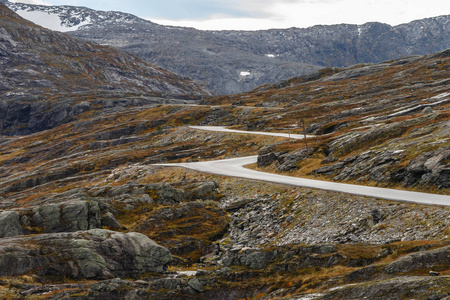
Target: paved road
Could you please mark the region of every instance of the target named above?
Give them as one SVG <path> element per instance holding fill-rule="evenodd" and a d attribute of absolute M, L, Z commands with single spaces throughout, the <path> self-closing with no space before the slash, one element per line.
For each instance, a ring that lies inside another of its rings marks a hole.
<path fill-rule="evenodd" d="M 177 166 L 208 173 L 236 177 L 259 180 L 296 186 L 313 188 L 346 193 L 399 201 L 413 202 L 417 203 L 450 206 L 450 196 L 425 193 L 411 192 L 407 191 L 346 184 L 333 182 L 314 180 L 268 173 L 253 170 L 244 168 L 244 165 L 255 163 L 257 160 L 257 156 L 245 157 L 221 160 L 190 163 L 158 164 L 164 166 Z"/>
<path fill-rule="evenodd" d="M 190 128 L 195 129 L 211 131 L 220 132 L 240 133 L 261 135 L 272 136 L 283 137 L 295 139 L 304 139 L 304 135 L 302 134 L 277 133 L 270 132 L 254 131 L 250 131 L 236 130 L 228 129 L 222 126 L 189 126 Z M 306 135 L 307 138 L 315 137 L 313 135 Z"/>

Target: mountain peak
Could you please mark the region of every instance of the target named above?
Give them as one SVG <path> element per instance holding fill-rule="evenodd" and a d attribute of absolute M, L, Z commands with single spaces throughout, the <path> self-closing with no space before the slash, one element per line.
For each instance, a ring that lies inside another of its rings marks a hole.
<path fill-rule="evenodd" d="M 120 99 L 120 106 L 133 106 L 161 102 L 161 98 L 196 99 L 209 94 L 205 89 L 186 77 L 179 76 L 160 67 L 147 63 L 132 55 L 110 47 L 102 46 L 60 33 L 45 29 L 23 19 L 0 3 L 0 66 L 0 117 L 3 134 L 23 134 L 51 128 L 69 120 L 78 114 L 84 112 L 84 108 L 78 110 L 77 105 L 84 100 L 88 102 L 86 108 L 95 106 L 88 101 L 97 101 L 95 105 L 114 107 L 114 101 L 106 103 L 106 99 Z M 38 120 L 33 116 L 39 116 Z"/>

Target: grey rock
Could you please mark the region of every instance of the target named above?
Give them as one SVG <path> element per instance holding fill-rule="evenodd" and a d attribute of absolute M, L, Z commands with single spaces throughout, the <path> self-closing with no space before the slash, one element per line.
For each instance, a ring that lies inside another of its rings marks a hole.
<path fill-rule="evenodd" d="M 217 275 L 222 276 L 227 276 L 231 274 L 231 269 L 229 267 L 225 267 L 221 269 L 216 272 Z"/>
<path fill-rule="evenodd" d="M 267 145 L 258 150 L 258 155 L 261 156 L 268 154 L 272 152 L 273 152 L 275 145 Z"/>
<path fill-rule="evenodd" d="M 148 204 L 153 204 L 154 202 L 154 200 L 147 194 L 143 194 L 140 198 L 139 200 L 141 203 Z"/>
<path fill-rule="evenodd" d="M 223 266 L 228 267 L 233 265 L 233 257 L 229 256 L 224 256 L 226 257 L 223 257 L 221 261 L 222 261 Z"/>
<path fill-rule="evenodd" d="M 188 281 L 188 285 L 193 289 L 198 292 L 202 293 L 204 292 L 204 288 L 200 281 L 196 278 L 193 278 Z"/>
<path fill-rule="evenodd" d="M 154 201 L 159 204 L 170 205 L 181 202 L 185 199 L 186 196 L 183 190 L 176 189 L 168 183 L 164 183 L 160 184 L 149 184 L 145 185 L 145 192 L 154 194 L 158 197 L 154 197 Z"/>
<path fill-rule="evenodd" d="M 450 147 L 445 146 L 433 151 L 427 152 L 420 155 L 414 159 L 408 164 L 404 181 L 405 185 L 412 185 L 417 183 L 422 184 L 432 184 L 446 188 L 450 187 L 450 166 L 448 162 L 450 158 Z"/>
<path fill-rule="evenodd" d="M 352 132 L 344 135 L 331 142 L 329 145 L 331 155 L 335 155 L 337 156 L 347 154 L 362 144 L 376 144 L 377 140 L 382 139 L 384 140 L 389 137 L 397 137 L 404 133 L 412 127 L 418 124 L 420 124 L 428 120 L 432 120 L 436 118 L 436 114 L 431 114 L 412 119 L 388 124 L 382 126 L 374 127 L 363 132 Z"/>
<path fill-rule="evenodd" d="M 101 219 L 101 223 L 102 227 L 106 227 L 112 230 L 117 230 L 124 229 L 124 227 L 115 219 L 114 215 L 110 212 L 109 212 L 104 215 L 103 215 Z"/>
<path fill-rule="evenodd" d="M 324 166 L 320 168 L 313 170 L 313 174 L 317 174 L 332 175 L 336 173 L 336 171 L 342 169 L 345 165 L 345 163 L 343 162 L 339 162 L 328 166 Z"/>
<path fill-rule="evenodd" d="M 246 266 L 247 266 L 254 269 L 262 269 L 266 267 L 270 261 L 274 258 L 274 254 L 271 252 L 264 252 L 256 251 L 246 256 L 246 260 L 245 262 Z"/>
<path fill-rule="evenodd" d="M 291 153 L 289 153 L 282 155 L 278 157 L 279 166 L 277 167 L 277 171 L 285 172 L 290 171 L 296 168 L 297 168 L 299 162 L 300 162 L 308 157 L 308 153 L 307 149 L 301 149 L 303 150 L 298 150 Z M 310 147 L 309 152 L 310 156 L 314 151 L 314 149 Z"/>
<path fill-rule="evenodd" d="M 428 106 L 422 110 L 422 113 L 427 114 L 433 113 L 433 109 L 430 107 Z"/>
<path fill-rule="evenodd" d="M 96 229 L 88 231 L 79 231 L 75 233 L 57 233 L 0 239 L 0 276 L 13 276 L 31 272 L 37 272 L 41 275 L 66 276 L 70 278 L 108 278 L 120 276 L 137 276 L 144 273 L 153 272 L 164 272 L 172 256 L 167 249 L 157 244 L 146 236 L 135 232 L 125 233 L 119 233 L 107 230 Z"/>
<path fill-rule="evenodd" d="M 17 236 L 23 234 L 23 231 L 21 226 L 20 225 L 19 217 L 19 213 L 14 211 L 2 211 L 4 212 L 0 212 L 0 238 Z"/>
<path fill-rule="evenodd" d="M 91 201 L 81 201 L 74 200 L 70 201 L 66 201 L 58 204 L 49 204 L 33 208 L 31 210 L 22 212 L 30 221 L 33 226 L 42 228 L 43 232 L 49 233 L 54 232 L 73 232 L 81 230 L 86 230 L 90 229 L 101 228 L 100 210 L 97 202 Z"/>
<path fill-rule="evenodd" d="M 321 294 L 313 298 L 318 300 L 339 299 L 377 299 L 384 300 L 412 298 L 417 299 L 447 299 L 448 291 L 448 280 L 440 277 L 406 276 L 399 276 L 399 277 L 373 281 L 368 283 L 360 284 L 352 284 L 341 286 L 328 290 L 321 291 Z M 414 291 L 412 296 L 411 291 Z"/>
<path fill-rule="evenodd" d="M 233 198 L 229 199 L 226 199 L 221 202 L 221 207 L 227 211 L 235 211 L 245 206 L 249 203 L 253 201 L 254 201 L 254 199 L 242 198 Z"/>
<path fill-rule="evenodd" d="M 104 292 L 111 293 L 116 291 L 120 289 L 126 288 L 132 286 L 132 284 L 128 281 L 124 280 L 120 278 L 114 278 L 114 279 L 97 282 L 93 283 L 90 288 L 90 293 L 100 292 Z"/>
<path fill-rule="evenodd" d="M 322 160 L 321 163 L 322 164 L 326 164 L 335 162 L 339 160 L 339 158 L 332 156 L 328 156 Z"/>
<path fill-rule="evenodd" d="M 215 181 L 208 181 L 206 182 L 202 182 L 193 186 L 190 187 L 191 191 L 187 192 L 186 194 L 186 198 L 193 200 L 201 199 L 204 200 L 217 200 L 217 190 L 219 186 Z"/>
<path fill-rule="evenodd" d="M 157 279 L 153 281 L 149 285 L 151 289 L 156 290 L 176 290 L 185 285 L 185 280 L 181 279 L 173 278 L 160 278 L 162 279 Z"/>
<path fill-rule="evenodd" d="M 286 217 L 285 221 L 288 223 L 292 223 L 295 219 L 295 217 L 291 215 L 290 215 Z"/>
<path fill-rule="evenodd" d="M 394 262 L 389 264 L 383 268 L 383 272 L 388 274 L 401 273 L 407 273 L 415 271 L 413 270 L 433 269 L 435 266 L 444 265 L 450 261 L 450 246 L 446 246 L 435 250 L 418 252 L 419 253 L 413 253 L 400 258 Z"/>
<path fill-rule="evenodd" d="M 260 155 L 258 155 L 257 159 L 257 163 L 258 167 L 264 167 L 269 165 L 273 162 L 277 160 L 277 156 L 273 152 L 269 152 L 271 153 Z"/>

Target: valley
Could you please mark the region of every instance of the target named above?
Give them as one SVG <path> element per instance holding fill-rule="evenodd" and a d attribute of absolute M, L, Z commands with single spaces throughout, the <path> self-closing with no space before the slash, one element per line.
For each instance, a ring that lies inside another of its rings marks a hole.
<path fill-rule="evenodd" d="M 216 96 L 192 80 L 146 62 L 122 50 L 77 39 L 71 35 L 51 31 L 28 22 L 0 3 L 0 157 L 0 298 L 11 299 L 268 299 L 446 299 L 450 293 L 450 50 L 341 67 L 317 68 L 311 73 L 296 73 L 294 77 L 262 85 L 248 92 Z M 350 185 L 358 191 L 337 188 Z M 283 179 L 275 183 L 271 176 Z"/>
<path fill-rule="evenodd" d="M 133 54 L 145 61 L 165 68 L 175 73 L 189 77 L 207 88 L 215 95 L 223 95 L 249 91 L 262 85 L 287 80 L 292 77 L 313 73 L 325 67 L 345 67 L 361 63 L 377 63 L 412 55 L 424 55 L 450 49 L 450 15 L 445 15 L 419 20 L 394 26 L 377 22 L 371 22 L 363 24 L 341 24 L 326 26 L 319 25 L 307 28 L 295 28 L 252 31 L 206 31 L 183 27 L 163 26 L 127 13 L 98 11 L 83 7 L 69 6 L 51 6 L 16 3 L 6 1 L 8 7 L 42 26 L 68 33 L 73 36 L 100 44 L 113 46 Z"/>

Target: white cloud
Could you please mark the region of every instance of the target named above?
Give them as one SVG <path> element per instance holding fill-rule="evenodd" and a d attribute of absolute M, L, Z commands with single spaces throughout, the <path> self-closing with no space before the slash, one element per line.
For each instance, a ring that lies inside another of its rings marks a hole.
<path fill-rule="evenodd" d="M 214 0 L 226 3 L 234 8 L 248 13 L 248 17 L 238 17 L 218 15 L 213 15 L 206 19 L 165 20 L 151 19 L 155 22 L 166 25 L 187 26 L 202 29 L 218 30 L 222 29 L 235 30 L 249 30 L 298 27 L 303 28 L 315 25 L 327 25 L 344 23 L 359 24 L 376 21 L 394 25 L 409 22 L 413 20 L 442 15 L 450 13 L 450 1 L 446 0 L 321 0 Z"/>

